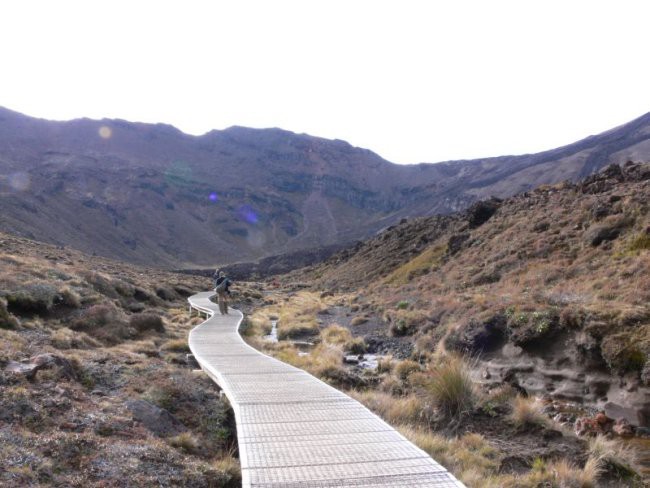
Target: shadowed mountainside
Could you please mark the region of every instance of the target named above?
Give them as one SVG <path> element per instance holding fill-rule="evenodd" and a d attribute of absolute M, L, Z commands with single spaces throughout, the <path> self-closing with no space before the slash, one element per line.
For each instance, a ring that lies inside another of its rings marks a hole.
<path fill-rule="evenodd" d="M 135 123 L 118 120 L 55 122 L 32 118 L 0 108 L 0 230 L 131 262 L 167 267 L 185 268 L 229 263 L 352 241 L 369 235 L 408 216 L 444 214 L 468 207 L 473 201 L 492 195 L 508 196 L 544 183 L 580 178 L 609 164 L 650 157 L 650 114 L 610 131 L 561 148 L 537 154 L 417 165 L 394 165 L 368 150 L 353 147 L 344 141 L 328 140 L 278 129 L 251 129 L 235 127 L 194 137 L 167 125 Z"/>

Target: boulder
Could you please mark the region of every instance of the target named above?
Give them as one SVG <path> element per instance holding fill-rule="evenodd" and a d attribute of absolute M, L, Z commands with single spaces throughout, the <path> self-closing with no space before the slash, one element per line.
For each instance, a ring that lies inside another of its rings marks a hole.
<path fill-rule="evenodd" d="M 469 239 L 470 235 L 469 233 L 462 233 L 453 235 L 449 238 L 447 247 L 447 251 L 449 255 L 453 255 L 460 251 L 464 243 Z"/>
<path fill-rule="evenodd" d="M 127 409 L 131 412 L 135 421 L 139 422 L 152 432 L 159 436 L 163 437 L 174 436 L 188 430 L 177 418 L 168 411 L 150 403 L 144 400 L 133 400 L 125 402 Z"/>
<path fill-rule="evenodd" d="M 496 212 L 501 205 L 502 200 L 493 197 L 492 199 L 477 202 L 470 206 L 466 213 L 466 217 L 470 228 L 475 228 L 480 226 L 489 220 Z"/>
<path fill-rule="evenodd" d="M 22 362 L 10 361 L 5 368 L 5 371 L 19 375 L 23 375 L 30 381 L 34 379 L 38 371 L 42 369 L 47 369 L 53 367 L 58 367 L 62 375 L 69 379 L 77 379 L 76 373 L 70 362 L 64 357 L 49 353 L 45 353 L 32 357 L 26 362 Z"/>

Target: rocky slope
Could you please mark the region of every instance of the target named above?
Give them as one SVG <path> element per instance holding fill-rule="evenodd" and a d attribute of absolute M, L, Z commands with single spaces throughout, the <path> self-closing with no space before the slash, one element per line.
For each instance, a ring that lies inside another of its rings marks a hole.
<path fill-rule="evenodd" d="M 568 146 L 538 154 L 406 166 L 394 165 L 368 150 L 353 147 L 343 141 L 327 140 L 276 129 L 258 130 L 235 127 L 194 138 L 169 126 L 134 123 L 119 120 L 52 122 L 28 117 L 0 108 L 0 230 L 135 263 L 182 268 L 229 263 L 352 241 L 369 235 L 407 216 L 442 214 L 462 209 L 476 200 L 491 195 L 508 196 L 541 184 L 582 177 L 610 163 L 650 157 L 650 114 L 601 135 L 593 136 Z"/>
<path fill-rule="evenodd" d="M 454 350 L 481 357 L 474 374 L 485 385 L 507 383 L 527 393 L 575 403 L 604 411 L 611 418 L 624 419 L 642 430 L 650 426 L 650 180 L 650 164 L 628 164 L 623 167 L 613 166 L 576 184 L 547 185 L 506 200 L 489 200 L 474 204 L 466 213 L 404 221 L 373 238 L 334 256 L 325 263 L 283 279 L 315 284 L 317 290 L 358 293 L 357 307 L 364 311 L 365 320 L 375 324 L 373 334 L 410 338 L 416 356 L 443 350 Z"/>
<path fill-rule="evenodd" d="M 152 486 L 221 487 L 241 485 L 233 416 L 229 406 L 211 380 L 195 372 L 186 359 L 188 330 L 202 318 L 188 318 L 186 296 L 208 286 L 210 280 L 129 265 L 82 254 L 73 250 L 0 233 L 0 485 L 4 487 L 48 486 Z M 245 286 L 236 287 L 243 304 L 251 299 Z"/>

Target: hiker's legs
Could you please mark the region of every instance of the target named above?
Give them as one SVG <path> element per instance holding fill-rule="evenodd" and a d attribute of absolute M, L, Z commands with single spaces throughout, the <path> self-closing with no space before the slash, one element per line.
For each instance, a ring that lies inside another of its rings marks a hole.
<path fill-rule="evenodd" d="M 224 313 L 227 314 L 228 314 L 228 295 L 226 294 L 223 295 Z"/>
<path fill-rule="evenodd" d="M 218 301 L 219 309 L 221 314 L 225 314 L 227 310 L 225 308 L 225 295 L 221 293 L 218 293 Z"/>

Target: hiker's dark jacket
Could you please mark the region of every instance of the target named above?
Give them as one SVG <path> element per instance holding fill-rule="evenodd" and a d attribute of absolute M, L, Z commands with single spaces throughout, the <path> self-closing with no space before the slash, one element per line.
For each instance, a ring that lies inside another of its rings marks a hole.
<path fill-rule="evenodd" d="M 231 282 L 228 278 L 224 277 L 220 277 L 219 279 L 218 277 L 215 283 L 216 286 L 215 287 L 219 286 L 225 279 L 226 281 L 224 292 L 230 294 L 230 292 L 229 288 L 231 284 Z"/>

